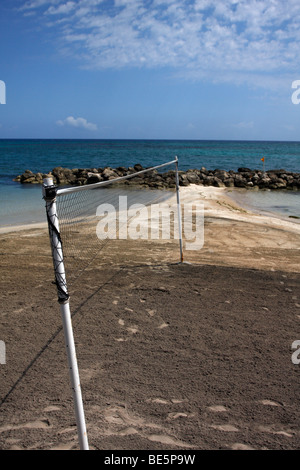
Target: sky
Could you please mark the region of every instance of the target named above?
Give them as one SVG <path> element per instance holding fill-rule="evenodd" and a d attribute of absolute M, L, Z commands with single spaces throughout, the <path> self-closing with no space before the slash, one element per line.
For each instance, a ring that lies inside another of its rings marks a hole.
<path fill-rule="evenodd" d="M 295 140 L 300 141 L 300 0 L 29 0 L 28 0 L 0 0 L 0 138 L 139 139 Z"/>

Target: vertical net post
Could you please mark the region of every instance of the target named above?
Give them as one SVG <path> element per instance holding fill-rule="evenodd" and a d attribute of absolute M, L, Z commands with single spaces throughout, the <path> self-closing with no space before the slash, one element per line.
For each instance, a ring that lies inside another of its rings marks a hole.
<path fill-rule="evenodd" d="M 53 261 L 55 276 L 55 282 L 57 287 L 58 297 L 58 301 L 60 305 L 62 318 L 69 369 L 74 402 L 79 442 L 81 450 L 89 450 L 85 420 L 78 367 L 72 326 L 68 292 L 67 287 L 64 264 L 63 255 L 62 244 L 60 236 L 58 218 L 56 208 L 56 188 L 51 178 L 45 178 L 43 184 L 43 196 L 46 203 L 46 210 Z"/>
<path fill-rule="evenodd" d="M 183 251 L 182 232 L 182 227 L 181 212 L 180 193 L 179 183 L 178 164 L 178 158 L 176 155 L 175 159 L 176 171 L 176 188 L 177 200 L 178 220 L 179 239 L 180 251 L 180 261 L 182 264 L 183 260 Z"/>

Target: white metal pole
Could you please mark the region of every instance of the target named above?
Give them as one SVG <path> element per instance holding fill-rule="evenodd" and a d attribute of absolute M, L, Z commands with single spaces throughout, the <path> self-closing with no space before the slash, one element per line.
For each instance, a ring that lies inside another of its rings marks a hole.
<path fill-rule="evenodd" d="M 79 443 L 81 450 L 89 450 L 89 446 L 88 442 L 82 396 L 77 360 L 72 326 L 69 302 L 67 302 L 60 305 L 65 338 L 65 342 L 68 359 L 68 362 L 72 389 L 74 402 L 77 426 Z"/>
<path fill-rule="evenodd" d="M 179 186 L 178 164 L 178 158 L 177 155 L 175 159 L 176 169 L 176 186 L 177 200 L 178 220 L 179 237 L 180 253 L 180 261 L 182 264 L 183 260 L 183 250 L 182 235 L 182 231 L 181 212 L 180 193 Z"/>
<path fill-rule="evenodd" d="M 72 326 L 70 309 L 63 258 L 62 244 L 60 239 L 59 230 L 59 225 L 56 208 L 56 198 L 55 187 L 51 178 L 44 179 L 43 190 L 44 198 L 46 202 L 46 206 L 49 229 L 50 240 L 52 249 L 53 261 L 56 281 L 58 292 L 58 300 L 60 304 L 65 340 L 72 389 L 74 402 L 79 442 L 81 450 L 89 450 L 85 420 L 82 397 L 78 367 Z"/>

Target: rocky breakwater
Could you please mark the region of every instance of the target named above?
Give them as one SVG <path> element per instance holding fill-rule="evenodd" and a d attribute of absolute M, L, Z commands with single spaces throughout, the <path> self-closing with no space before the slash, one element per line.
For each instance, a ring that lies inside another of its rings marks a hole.
<path fill-rule="evenodd" d="M 179 171 L 179 182 L 180 186 L 187 186 L 191 184 L 197 184 L 206 186 L 225 187 L 229 188 L 232 187 L 254 189 L 276 189 L 300 190 L 300 173 L 295 173 L 280 169 L 270 170 L 265 172 L 258 170 L 252 170 L 248 168 L 239 168 L 236 172 L 231 170 L 227 171 L 219 169 L 209 170 L 203 167 L 200 169 L 191 169 L 187 171 Z M 72 169 L 57 167 L 47 174 L 39 172 L 37 173 L 27 170 L 21 175 L 17 176 L 14 180 L 23 184 L 42 184 L 44 177 L 52 177 L 55 185 L 86 185 L 110 180 L 135 173 L 144 169 L 139 163 L 133 167 L 119 167 L 114 169 L 110 167 L 101 168 L 79 169 Z M 175 187 L 175 171 L 171 170 L 164 172 L 160 172 L 156 170 L 150 171 L 125 180 L 123 184 L 139 185 L 151 188 L 162 189 Z"/>

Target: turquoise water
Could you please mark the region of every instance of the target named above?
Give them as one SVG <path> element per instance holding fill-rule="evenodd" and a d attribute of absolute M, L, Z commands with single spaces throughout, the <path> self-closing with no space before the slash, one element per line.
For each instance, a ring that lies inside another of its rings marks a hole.
<path fill-rule="evenodd" d="M 10 180 L 27 169 L 45 172 L 51 170 L 56 166 L 75 168 L 81 167 L 86 168 L 108 166 L 132 166 L 136 163 L 140 163 L 145 166 L 150 166 L 171 160 L 177 155 L 179 159 L 181 169 L 198 168 L 204 166 L 210 169 L 220 168 L 227 170 L 236 170 L 240 167 L 245 166 L 253 169 L 262 168 L 261 158 L 265 157 L 265 170 L 279 168 L 296 172 L 300 172 L 300 142 L 206 141 L 142 141 L 68 140 L 0 140 L 0 180 L 6 177 Z"/>
<path fill-rule="evenodd" d="M 82 168 L 132 166 L 137 163 L 147 167 L 173 160 L 176 155 L 179 159 L 179 169 L 200 168 L 204 166 L 208 169 L 215 169 L 236 170 L 240 167 L 247 167 L 253 169 L 262 169 L 261 157 L 265 157 L 265 170 L 282 168 L 288 171 L 300 172 L 300 142 L 192 141 L 100 140 L 0 140 L 0 226 L 21 223 L 29 223 L 44 220 L 44 202 L 41 195 L 41 187 L 33 185 L 26 186 L 13 182 L 13 178 L 27 170 L 47 172 L 58 166 L 70 168 Z M 275 212 L 291 215 L 299 214 L 299 201 L 300 191 L 296 195 L 288 192 L 277 193 L 272 190 L 267 199 L 258 195 L 252 197 L 251 203 L 265 209 L 272 207 Z"/>
<path fill-rule="evenodd" d="M 251 190 L 236 189 L 228 194 L 243 207 L 253 211 L 268 215 L 272 215 L 277 214 L 283 216 L 296 223 L 300 223 L 300 192 L 279 190 L 278 191 L 264 190 L 259 191 Z"/>
<path fill-rule="evenodd" d="M 0 226 L 36 223 L 45 222 L 45 204 L 42 198 L 42 191 L 40 186 L 11 185 L 0 184 Z"/>

